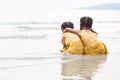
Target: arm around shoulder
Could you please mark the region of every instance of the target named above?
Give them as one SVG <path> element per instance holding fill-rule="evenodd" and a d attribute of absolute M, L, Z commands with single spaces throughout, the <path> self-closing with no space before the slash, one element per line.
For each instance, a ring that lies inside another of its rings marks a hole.
<path fill-rule="evenodd" d="M 74 33 L 78 35 L 79 35 L 80 31 L 81 30 L 75 30 L 70 28 L 66 28 L 63 32 L 63 33 L 68 32 Z"/>

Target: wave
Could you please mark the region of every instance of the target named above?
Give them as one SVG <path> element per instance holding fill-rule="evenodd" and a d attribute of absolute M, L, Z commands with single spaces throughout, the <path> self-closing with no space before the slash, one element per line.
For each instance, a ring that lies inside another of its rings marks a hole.
<path fill-rule="evenodd" d="M 120 23 L 120 21 L 96 21 L 96 23 Z"/>
<path fill-rule="evenodd" d="M 49 35 L 12 35 L 10 36 L 0 36 L 0 39 L 44 39 Z"/>
<path fill-rule="evenodd" d="M 31 22 L 0 22 L 0 25 L 20 25 L 33 24 L 60 24 L 62 23 L 58 21 L 54 22 L 45 22 L 47 21 L 39 22 L 36 21 L 34 22 L 29 21 Z M 99 20 L 95 22 L 100 23 L 120 23 L 120 21 L 118 20 L 112 20 L 108 21 L 110 20 L 99 21 Z M 80 21 L 76 22 L 79 23 L 79 22 Z"/>
<path fill-rule="evenodd" d="M 41 22 L 36 22 L 38 21 L 33 22 L 29 21 L 31 22 L 0 22 L 0 25 L 15 25 L 28 24 L 61 24 L 61 22 L 45 22 L 47 21 L 43 22 L 45 21 Z"/>
<path fill-rule="evenodd" d="M 40 66 L 38 65 L 42 66 L 44 64 L 48 64 L 61 63 L 59 64 L 72 61 L 78 59 L 79 56 L 75 55 L 64 55 L 66 56 L 60 55 L 48 55 L 50 56 L 46 56 L 32 57 L 0 57 L 0 62 L 1 60 L 4 64 L 0 67 L 0 70 L 2 70 L 14 69 L 19 68 L 29 67 Z M 6 62 L 6 61 L 10 63 L 10 64 L 4 62 Z"/>
<path fill-rule="evenodd" d="M 0 57 L 0 60 L 40 60 L 47 59 L 60 58 L 59 56 L 57 57 L 53 57 L 55 56 L 51 57 Z"/>
<path fill-rule="evenodd" d="M 57 27 L 36 27 L 24 26 L 19 26 L 16 28 L 23 30 L 59 30 L 61 28 Z"/>
<path fill-rule="evenodd" d="M 52 59 L 56 58 L 57 59 L 58 58 L 64 60 L 70 60 L 74 58 L 75 59 L 84 57 L 82 55 L 80 56 L 81 55 L 76 55 L 66 54 L 62 54 L 58 52 L 54 55 L 43 55 L 36 57 L 28 57 L 30 56 L 22 57 L 0 57 L 0 60 L 41 60 L 48 59 Z"/>
<path fill-rule="evenodd" d="M 108 39 L 120 39 L 120 37 L 101 37 L 99 38 Z"/>

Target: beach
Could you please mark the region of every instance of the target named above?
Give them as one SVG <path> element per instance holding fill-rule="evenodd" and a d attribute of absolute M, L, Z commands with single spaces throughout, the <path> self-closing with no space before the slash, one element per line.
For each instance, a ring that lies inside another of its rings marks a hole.
<path fill-rule="evenodd" d="M 61 12 L 59 11 L 53 12 L 52 11 L 50 16 L 46 16 L 46 14 L 42 14 L 41 16 L 37 15 L 33 15 L 36 17 L 32 20 L 31 16 L 30 18 L 28 18 L 22 19 L 18 17 L 15 19 L 19 21 L 10 20 L 12 21 L 0 20 L 0 80 L 119 80 L 120 78 L 120 69 L 119 71 L 120 64 L 119 60 L 120 60 L 120 28 L 120 11 L 114 10 L 116 11 L 109 11 L 111 10 L 106 11 L 102 10 L 94 10 L 92 11 L 86 10 L 81 11 L 77 10 L 73 11 Z M 68 20 L 72 21 L 75 25 L 75 29 L 79 29 L 79 18 L 85 15 L 87 15 L 92 17 L 94 21 L 93 26 L 93 28 L 98 34 L 99 39 L 105 43 L 108 49 L 109 53 L 107 56 L 92 56 L 72 55 L 68 55 L 60 53 L 59 51 L 62 47 L 61 40 L 62 31 L 61 33 L 60 24 L 67 20 Z M 62 14 L 63 16 L 60 15 Z"/>

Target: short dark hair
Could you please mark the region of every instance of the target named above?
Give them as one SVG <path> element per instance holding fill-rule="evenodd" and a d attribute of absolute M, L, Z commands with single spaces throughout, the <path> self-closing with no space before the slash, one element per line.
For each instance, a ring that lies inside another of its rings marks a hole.
<path fill-rule="evenodd" d="M 74 28 L 74 24 L 71 22 L 63 22 L 61 26 L 61 29 L 70 28 L 74 29 L 72 28 Z"/>

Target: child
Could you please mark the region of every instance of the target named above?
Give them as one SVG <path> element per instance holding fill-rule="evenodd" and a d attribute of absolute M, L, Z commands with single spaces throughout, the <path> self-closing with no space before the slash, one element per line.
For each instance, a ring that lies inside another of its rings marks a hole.
<path fill-rule="evenodd" d="M 80 36 L 81 38 L 82 44 L 83 42 L 84 49 L 84 53 L 87 55 L 107 55 L 108 53 L 107 49 L 105 45 L 102 41 L 98 40 L 97 33 L 93 30 L 92 29 L 92 25 L 93 21 L 92 18 L 88 17 L 84 16 L 86 17 L 82 17 L 80 20 L 80 30 L 76 30 L 70 29 L 68 28 L 64 30 L 65 34 L 67 32 L 71 32 L 76 34 Z"/>
<path fill-rule="evenodd" d="M 77 54 L 82 54 L 83 52 L 83 47 L 80 37 L 76 34 L 69 32 L 65 32 L 64 34 L 63 32 L 62 38 L 63 49 L 61 49 L 61 52 L 64 53 Z M 73 23 L 71 22 L 64 22 L 61 26 L 61 30 L 64 31 L 65 28 L 69 28 L 73 29 L 74 27 Z"/>

